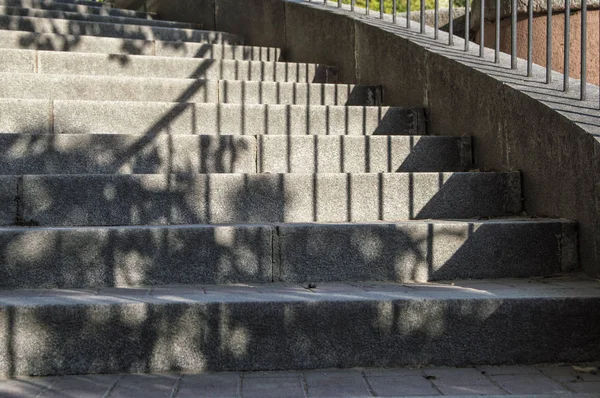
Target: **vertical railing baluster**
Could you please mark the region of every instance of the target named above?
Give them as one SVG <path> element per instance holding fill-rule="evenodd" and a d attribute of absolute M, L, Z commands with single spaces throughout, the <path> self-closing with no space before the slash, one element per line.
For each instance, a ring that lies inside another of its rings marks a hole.
<path fill-rule="evenodd" d="M 546 44 L 546 83 L 549 84 L 552 82 L 552 14 L 553 0 L 547 0 L 547 20 L 546 33 L 547 37 Z"/>
<path fill-rule="evenodd" d="M 338 8 L 342 8 L 342 0 L 338 0 Z"/>
<path fill-rule="evenodd" d="M 384 0 L 380 0 L 380 19 L 383 19 L 384 17 Z"/>
<path fill-rule="evenodd" d="M 564 35 L 564 64 L 563 87 L 563 91 L 569 91 L 569 86 L 570 64 L 569 66 L 570 58 L 570 0 L 565 0 L 565 12 Z"/>
<path fill-rule="evenodd" d="M 512 0 L 511 3 L 511 69 L 517 69 L 517 0 Z"/>
<path fill-rule="evenodd" d="M 454 17 L 453 12 L 453 0 L 449 0 L 449 36 L 448 45 L 452 47 L 454 43 L 453 38 L 453 21 Z"/>
<path fill-rule="evenodd" d="M 439 31 L 438 33 L 439 27 L 439 0 L 435 0 L 434 7 L 434 39 L 437 40 L 439 35 Z"/>
<path fill-rule="evenodd" d="M 406 19 L 407 19 L 406 27 L 409 28 L 411 27 L 411 0 L 407 0 L 407 9 L 406 13 L 407 13 Z"/>
<path fill-rule="evenodd" d="M 355 8 L 356 0 L 351 0 L 351 11 L 354 12 L 355 10 Z"/>
<path fill-rule="evenodd" d="M 500 22 L 501 12 L 500 14 L 501 9 L 500 0 L 496 0 L 496 10 L 495 33 L 495 63 L 499 64 L 500 62 L 500 31 L 501 33 L 500 26 L 501 28 Z"/>
<path fill-rule="evenodd" d="M 366 0 L 366 7 L 365 14 L 368 15 L 370 14 L 370 0 Z"/>
<path fill-rule="evenodd" d="M 420 3 L 420 32 L 423 33 L 425 32 L 425 0 L 421 0 Z"/>
<path fill-rule="evenodd" d="M 586 100 L 587 94 L 586 88 L 587 82 L 587 0 L 582 0 L 581 11 L 581 75 L 580 98 L 582 100 Z"/>
<path fill-rule="evenodd" d="M 464 38 L 465 42 L 464 46 L 464 50 L 467 51 L 469 50 L 469 40 L 470 20 L 470 0 L 466 0 L 465 5 L 465 29 Z"/>
<path fill-rule="evenodd" d="M 397 0 L 393 0 L 392 3 L 392 20 L 393 24 L 396 24 L 397 22 Z"/>
<path fill-rule="evenodd" d="M 530 77 L 532 76 L 533 54 L 533 0 L 529 0 L 528 7 L 528 29 L 527 52 L 527 76 Z"/>
<path fill-rule="evenodd" d="M 480 57 L 484 57 L 485 43 L 485 0 L 480 0 L 480 53 Z"/>

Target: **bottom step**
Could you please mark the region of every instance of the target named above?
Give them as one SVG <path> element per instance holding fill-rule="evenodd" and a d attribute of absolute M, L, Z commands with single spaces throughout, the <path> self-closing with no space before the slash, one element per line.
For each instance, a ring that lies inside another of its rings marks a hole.
<path fill-rule="evenodd" d="M 197 286 L 127 289 L 16 291 L 0 291 L 0 373 L 11 375 L 35 375 L 134 372 L 306 369 L 336 367 L 381 367 L 411 365 L 462 365 L 590 361 L 600 358 L 600 284 L 596 280 L 547 279 L 531 280 L 456 281 L 452 283 L 424 284 L 363 283 L 349 284 L 320 284 L 310 290 L 300 285 L 278 284 L 224 286 Z"/>

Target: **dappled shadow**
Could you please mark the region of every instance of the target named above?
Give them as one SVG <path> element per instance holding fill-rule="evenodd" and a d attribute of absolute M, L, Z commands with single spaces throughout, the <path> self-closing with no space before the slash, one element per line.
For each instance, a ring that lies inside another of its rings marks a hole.
<path fill-rule="evenodd" d="M 402 174 L 395 171 L 439 170 L 440 163 L 416 160 L 427 141 L 406 141 L 408 149 L 397 155 L 385 134 L 426 133 L 423 111 L 372 109 L 357 105 L 381 105 L 381 89 L 374 88 L 295 84 L 285 93 L 276 83 L 225 82 L 209 87 L 209 81 L 196 79 L 146 89 L 116 81 L 121 90 L 78 92 L 91 78 L 78 85 L 69 77 L 70 91 L 59 92 L 65 81 L 31 92 L 16 84 L 8 98 L 49 98 L 53 101 L 34 103 L 19 100 L 9 106 L 28 111 L 0 118 L 1 131 L 17 133 L 0 137 L 0 171 L 10 176 L 6 203 L 16 207 L 13 225 L 0 230 L 0 284 L 4 289 L 75 288 L 99 288 L 287 281 L 294 282 L 353 280 L 422 281 L 431 279 L 512 276 L 541 275 L 561 270 L 562 224 L 553 222 L 546 230 L 508 224 L 408 222 L 388 223 L 378 221 L 505 215 L 520 212 L 520 184 L 518 178 L 489 173 L 481 185 L 467 174 Z M 5 306 L 0 309 L 2 338 L 0 374 L 37 374 L 293 368 L 410 364 L 413 360 L 388 352 L 413 352 L 431 364 L 459 357 L 456 351 L 439 350 L 436 345 L 456 340 L 459 332 L 448 327 L 458 312 L 469 333 L 478 336 L 506 322 L 506 313 L 488 303 L 464 305 L 458 309 L 434 310 L 419 302 L 364 302 L 354 306 L 329 302 L 303 306 L 281 300 L 266 304 L 249 300 L 198 302 L 175 296 L 155 305 L 143 302 L 149 291 L 139 289 L 140 298 L 126 303 L 74 301 L 71 305 Z M 112 35 L 102 24 L 73 21 L 44 27 L 30 20 L 15 27 L 36 31 L 29 46 L 49 38 L 37 33 Z M 119 68 L 129 63 L 126 55 L 165 35 L 159 28 L 130 29 L 130 37 L 142 41 L 124 45 L 115 61 Z M 315 138 L 297 163 L 307 168 L 293 171 L 294 136 L 334 136 L 334 152 L 323 150 Z M 363 139 L 356 154 L 341 150 L 340 171 L 322 174 L 324 159 L 350 143 L 352 133 Z M 174 103 L 151 104 L 149 114 L 133 103 L 68 102 L 74 100 L 168 100 Z M 492 339 L 487 347 L 465 358 L 472 363 L 481 363 L 497 341 Z M 460 140 L 451 143 L 459 154 L 452 164 L 459 170 L 467 166 Z M 213 61 L 201 61 L 187 77 L 205 77 Z M 381 166 L 370 158 L 374 145 L 383 145 Z M 78 41 L 48 44 L 52 50 L 79 47 Z M 267 155 L 264 142 L 271 135 L 283 136 Z M 412 318 L 406 306 L 417 306 L 421 321 L 405 322 Z M 134 135 L 110 135 L 125 125 Z M 201 46 L 195 56 L 207 55 L 215 47 Z M 473 321 L 482 317 L 492 319 L 481 327 Z M 37 125 L 22 116 L 36 115 Z M 254 110 L 234 104 L 256 104 Z M 509 362 L 520 356 L 498 356 Z M 544 242 L 532 248 L 523 242 Z M 227 104 L 202 106 L 202 101 Z M 43 103 L 42 114 L 31 110 Z M 174 39 L 200 37 L 191 33 Z M 96 79 L 99 88 L 109 80 Z M 352 110 L 334 105 L 356 105 Z"/>

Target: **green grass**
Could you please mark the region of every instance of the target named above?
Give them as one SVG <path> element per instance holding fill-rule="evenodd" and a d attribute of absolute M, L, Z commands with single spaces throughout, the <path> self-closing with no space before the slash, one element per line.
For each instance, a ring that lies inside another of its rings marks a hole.
<path fill-rule="evenodd" d="M 406 12 L 407 6 L 406 0 L 397 0 L 397 12 Z M 392 14 L 392 0 L 384 0 L 384 9 L 385 13 Z M 370 0 L 370 9 L 375 11 L 379 11 L 380 5 L 380 0 Z M 420 0 L 411 0 L 411 11 L 418 11 L 420 8 Z M 425 9 L 433 9 L 435 6 L 435 0 L 425 0 Z M 449 5 L 449 0 L 439 0 L 439 8 L 447 8 Z M 457 7 L 464 7 L 465 0 L 457 0 L 459 1 L 454 1 L 453 5 Z M 364 8 L 367 0 L 356 0 L 356 6 Z M 342 0 L 344 4 L 350 4 L 351 0 Z"/>

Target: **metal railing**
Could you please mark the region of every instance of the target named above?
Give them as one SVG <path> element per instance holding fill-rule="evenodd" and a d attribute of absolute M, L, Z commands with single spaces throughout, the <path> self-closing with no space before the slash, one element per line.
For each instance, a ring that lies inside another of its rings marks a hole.
<path fill-rule="evenodd" d="M 581 44 L 580 59 L 581 65 L 579 99 L 587 100 L 587 0 L 581 0 Z M 570 0 L 566 0 L 564 14 L 564 48 L 563 79 L 562 90 L 567 93 L 570 89 L 570 67 L 571 7 Z M 518 70 L 517 41 L 518 5 L 517 0 L 511 0 L 510 23 L 510 67 L 514 70 Z M 552 33 L 553 11 L 553 0 L 547 0 L 546 51 L 546 84 L 552 83 L 552 48 L 553 44 Z M 531 77 L 533 73 L 533 38 L 534 0 L 529 0 L 527 10 L 527 65 L 526 76 Z M 495 64 L 500 64 L 501 7 L 501 0 L 495 0 L 495 29 L 494 60 Z M 480 0 L 479 42 L 480 44 L 479 57 L 484 58 L 485 50 L 485 8 L 486 0 Z M 469 51 L 470 39 L 470 0 L 465 2 L 465 14 L 464 51 Z M 454 46 L 454 8 L 453 1 L 449 0 L 448 46 Z M 433 33 L 435 41 L 439 39 L 439 0 L 435 0 L 434 13 Z M 419 16 L 420 28 L 419 33 L 424 34 L 426 22 L 425 17 L 425 0 L 420 0 Z M 356 8 L 356 0 L 350 0 L 349 10 L 353 12 L 361 12 L 369 16 L 371 12 L 370 0 L 366 0 L 364 10 Z M 392 0 L 392 11 L 391 18 L 394 25 L 398 24 L 398 0 Z M 405 27 L 411 29 L 411 0 L 405 0 L 407 8 Z M 322 1 L 325 6 L 335 6 L 327 0 L 302 0 L 307 2 L 318 3 Z M 379 17 L 384 19 L 384 0 L 380 0 Z M 337 0 L 337 7 L 341 9 L 344 5 L 342 0 Z"/>

